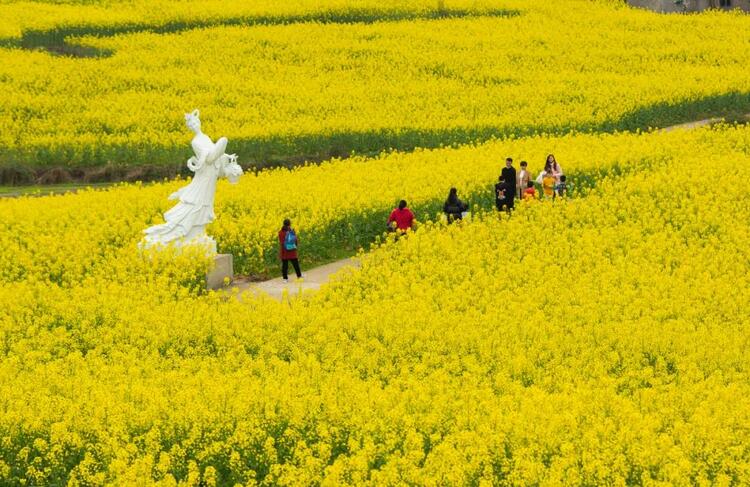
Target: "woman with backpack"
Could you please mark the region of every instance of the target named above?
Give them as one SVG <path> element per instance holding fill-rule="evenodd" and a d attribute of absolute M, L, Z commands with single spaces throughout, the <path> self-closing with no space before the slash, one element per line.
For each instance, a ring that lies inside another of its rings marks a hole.
<path fill-rule="evenodd" d="M 293 265 L 297 278 L 301 278 L 302 274 L 300 269 L 297 252 L 299 243 L 297 235 L 292 227 L 290 219 L 284 219 L 282 227 L 278 235 L 280 247 L 280 258 L 282 262 L 282 277 L 285 282 L 288 282 L 288 271 L 289 261 Z"/>

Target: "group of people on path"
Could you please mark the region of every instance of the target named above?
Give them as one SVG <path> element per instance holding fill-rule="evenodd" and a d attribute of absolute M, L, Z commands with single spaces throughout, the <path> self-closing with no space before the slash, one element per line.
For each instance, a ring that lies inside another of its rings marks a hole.
<path fill-rule="evenodd" d="M 546 159 L 544 169 L 533 180 L 526 161 L 521 161 L 519 172 L 515 168 L 511 157 L 506 158 L 505 165 L 494 188 L 496 210 L 511 212 L 514 208 L 516 199 L 526 201 L 538 199 L 553 199 L 567 196 L 568 184 L 562 168 L 553 155 L 549 154 Z M 302 277 L 298 257 L 299 239 L 289 219 L 285 219 L 278 235 L 283 280 L 288 281 L 289 264 L 291 263 L 298 278 Z M 387 227 L 389 231 L 403 233 L 413 228 L 417 219 L 405 200 L 401 200 L 397 207 L 393 209 L 388 218 Z M 451 188 L 443 207 L 443 211 L 449 223 L 462 219 L 469 209 L 468 205 L 458 197 L 457 188 Z M 539 196 L 535 184 L 540 186 Z"/>
<path fill-rule="evenodd" d="M 506 158 L 506 165 L 502 170 L 498 182 L 495 186 L 495 203 L 498 210 L 511 211 L 514 207 L 515 199 L 523 200 L 546 199 L 553 199 L 567 196 L 568 190 L 568 184 L 562 168 L 555 158 L 553 154 L 549 154 L 546 159 L 544 169 L 533 180 L 526 161 L 521 161 L 519 172 L 513 165 L 513 161 L 511 157 Z M 535 183 L 541 187 L 541 193 L 538 197 Z"/>
<path fill-rule="evenodd" d="M 526 161 L 520 162 L 520 170 L 516 170 L 511 157 L 506 158 L 505 165 L 494 188 L 495 205 L 498 211 L 510 211 L 514 209 L 516 199 L 522 200 L 551 199 L 567 196 L 569 187 L 561 166 L 556 160 L 552 153 L 546 157 L 544 169 L 533 180 Z M 401 200 L 397 208 L 392 211 L 387 222 L 389 231 L 404 232 L 413 227 L 415 222 L 414 213 L 409 209 L 405 200 Z M 448 196 L 443 206 L 443 211 L 449 223 L 463 219 L 469 209 L 469 205 L 459 198 L 457 188 L 451 188 Z M 540 187 L 540 191 L 537 195 L 536 184 Z"/>

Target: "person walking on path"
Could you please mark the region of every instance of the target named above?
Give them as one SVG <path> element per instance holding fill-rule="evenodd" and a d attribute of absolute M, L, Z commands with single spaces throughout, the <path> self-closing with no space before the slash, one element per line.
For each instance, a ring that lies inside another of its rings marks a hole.
<path fill-rule="evenodd" d="M 282 227 L 278 234 L 280 249 L 280 257 L 282 264 L 282 277 L 284 281 L 288 281 L 288 266 L 291 261 L 298 279 L 302 277 L 298 257 L 298 250 L 299 240 L 297 234 L 291 226 L 291 220 L 285 219 Z"/>
<path fill-rule="evenodd" d="M 536 199 L 537 199 L 536 188 L 535 190 L 534 183 L 530 180 L 527 184 L 527 188 L 524 190 L 523 195 L 523 200 L 526 201 L 532 201 Z"/>
<path fill-rule="evenodd" d="M 545 199 L 554 199 L 555 191 L 555 179 L 552 170 L 546 171 L 542 181 L 543 193 Z"/>
<path fill-rule="evenodd" d="M 502 168 L 501 175 L 502 179 L 505 181 L 506 187 L 505 195 L 507 199 L 505 203 L 508 210 L 512 210 L 514 207 L 514 201 L 517 194 L 516 183 L 517 185 L 517 175 L 516 170 L 513 166 L 513 159 L 510 157 L 506 157 L 506 167 Z"/>
<path fill-rule="evenodd" d="M 559 183 L 555 184 L 555 193 L 557 197 L 565 198 L 568 194 L 568 190 L 569 186 L 566 180 L 566 176 L 561 174 Z"/>
<path fill-rule="evenodd" d="M 563 174 L 563 171 L 561 167 L 557 162 L 553 154 L 549 154 L 546 159 L 544 168 L 537 177 L 536 182 L 541 185 L 543 184 L 543 179 L 549 172 L 555 180 L 555 184 L 560 183 L 560 178 Z"/>
<path fill-rule="evenodd" d="M 458 198 L 456 188 L 451 188 L 447 199 L 444 205 L 443 210 L 446 215 L 449 224 L 457 220 L 462 220 L 462 213 L 468 210 L 468 205 Z"/>
<path fill-rule="evenodd" d="M 494 187 L 495 197 L 495 204 L 498 211 L 502 211 L 504 208 L 506 211 L 510 211 L 507 207 L 507 192 L 508 194 L 507 184 L 504 179 L 502 175 L 498 179 L 498 183 L 496 183 Z"/>
<path fill-rule="evenodd" d="M 389 231 L 393 231 L 395 224 L 395 229 L 401 233 L 406 233 L 406 230 L 413 229 L 415 217 L 412 211 L 407 207 L 407 203 L 405 200 L 401 200 L 397 208 L 394 208 L 389 217 L 388 224 Z"/>
<path fill-rule="evenodd" d="M 554 154 L 548 154 L 545 164 L 545 170 L 550 171 L 555 179 L 555 183 L 560 183 L 560 178 L 563 174 L 563 170 L 556 160 Z"/>
<path fill-rule="evenodd" d="M 531 180 L 531 175 L 527 168 L 527 161 L 521 161 L 520 166 L 520 171 L 518 172 L 516 188 L 519 199 L 523 200 L 528 184 Z"/>

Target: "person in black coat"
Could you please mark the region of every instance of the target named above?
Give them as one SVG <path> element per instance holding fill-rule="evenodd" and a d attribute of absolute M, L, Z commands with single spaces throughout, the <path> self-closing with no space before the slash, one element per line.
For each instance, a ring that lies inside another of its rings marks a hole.
<path fill-rule="evenodd" d="M 513 166 L 513 159 L 509 156 L 506 160 L 506 167 L 503 168 L 501 172 L 501 176 L 506 185 L 506 192 L 505 190 L 506 199 L 505 204 L 508 210 L 514 209 L 514 201 L 517 190 L 516 185 L 517 177 L 516 170 Z"/>
<path fill-rule="evenodd" d="M 456 188 L 451 188 L 447 199 L 444 205 L 443 210 L 447 217 L 448 223 L 452 223 L 453 221 L 462 219 L 462 213 L 468 210 L 468 205 L 458 198 Z"/>

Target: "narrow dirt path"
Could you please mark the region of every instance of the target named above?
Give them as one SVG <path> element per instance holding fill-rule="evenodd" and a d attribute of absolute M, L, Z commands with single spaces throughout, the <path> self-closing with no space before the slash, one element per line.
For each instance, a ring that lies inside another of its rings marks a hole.
<path fill-rule="evenodd" d="M 727 119 L 720 117 L 712 118 L 689 122 L 666 127 L 665 127 L 656 131 L 659 132 L 669 132 L 677 130 L 688 130 L 702 127 L 716 124 L 724 121 Z M 742 122 L 750 122 L 750 113 L 748 113 L 740 117 L 739 116 L 737 121 Z"/>
<path fill-rule="evenodd" d="M 309 291 L 316 291 L 324 284 L 330 281 L 331 277 L 340 271 L 348 270 L 352 271 L 359 268 L 359 261 L 355 258 L 348 258 L 308 270 L 304 269 L 304 259 L 301 263 L 303 278 L 297 281 L 293 270 L 288 282 L 284 282 L 281 277 L 265 281 L 259 282 L 234 281 L 231 288 L 238 288 L 241 295 L 246 291 L 265 294 L 282 301 L 285 293 L 290 297 L 297 297 Z"/>
<path fill-rule="evenodd" d="M 660 132 L 670 132 L 676 130 L 687 130 L 715 124 L 720 122 L 724 119 L 720 118 L 711 118 L 709 119 L 699 120 L 671 126 L 666 127 L 658 130 Z"/>

